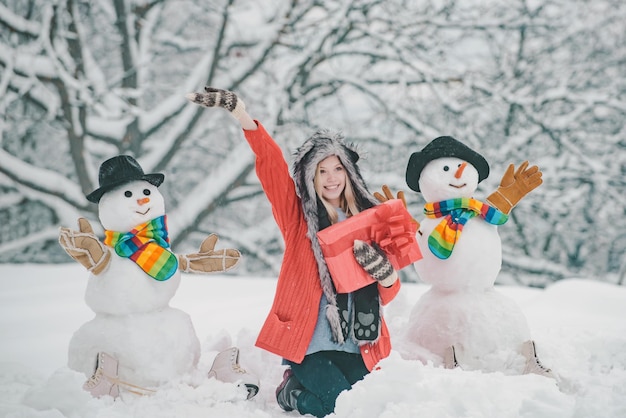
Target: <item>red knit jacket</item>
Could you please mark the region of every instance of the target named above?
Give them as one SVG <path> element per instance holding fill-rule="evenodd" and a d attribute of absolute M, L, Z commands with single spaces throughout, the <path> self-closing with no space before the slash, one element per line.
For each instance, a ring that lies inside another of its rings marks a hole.
<path fill-rule="evenodd" d="M 285 247 L 282 264 L 278 279 L 273 305 L 256 341 L 256 346 L 276 354 L 288 360 L 299 363 L 303 360 L 315 328 L 322 291 L 316 262 L 307 233 L 307 227 L 303 213 L 302 206 L 281 149 L 274 141 L 258 121 L 258 130 L 244 130 L 244 134 L 256 157 L 256 173 L 271 204 L 274 217 L 284 239 Z M 388 356 L 391 350 L 391 341 L 385 320 L 381 318 L 381 335 L 375 343 L 361 346 L 361 351 L 366 367 L 371 371 L 380 360 Z M 399 279 L 390 288 L 378 286 L 381 302 L 384 306 L 396 296 L 401 287 Z"/>

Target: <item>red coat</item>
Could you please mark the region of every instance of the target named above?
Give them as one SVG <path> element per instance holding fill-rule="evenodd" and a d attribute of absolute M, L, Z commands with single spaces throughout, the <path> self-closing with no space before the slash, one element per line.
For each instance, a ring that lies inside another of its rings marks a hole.
<path fill-rule="evenodd" d="M 258 130 L 244 130 L 245 137 L 256 156 L 256 173 L 272 206 L 272 212 L 284 239 L 285 247 L 282 264 L 278 279 L 273 305 L 256 341 L 256 346 L 299 364 L 305 355 L 317 322 L 319 305 L 323 292 L 320 282 L 316 260 L 307 233 L 307 227 L 303 213 L 303 209 L 281 149 L 258 121 Z M 371 371 L 379 361 L 389 355 L 391 348 L 390 336 L 383 318 L 380 337 L 375 343 L 361 346 L 361 351 L 366 367 Z M 384 306 L 396 296 L 400 288 L 399 280 L 388 289 L 378 285 L 381 302 Z"/>

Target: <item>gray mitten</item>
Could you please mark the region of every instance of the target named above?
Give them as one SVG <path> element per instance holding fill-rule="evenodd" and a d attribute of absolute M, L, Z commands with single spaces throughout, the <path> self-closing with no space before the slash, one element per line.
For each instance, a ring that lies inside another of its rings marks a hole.
<path fill-rule="evenodd" d="M 187 98 L 194 103 L 209 108 L 220 107 L 225 109 L 232 113 L 235 118 L 240 119 L 241 114 L 245 112 L 245 105 L 243 101 L 238 98 L 236 94 L 230 91 L 206 86 L 203 93 L 191 93 L 186 95 Z"/>
<path fill-rule="evenodd" d="M 397 273 L 389 261 L 383 250 L 374 241 L 372 245 L 360 240 L 355 240 L 353 246 L 353 252 L 357 261 L 369 275 L 379 282 L 383 287 L 389 287 L 394 284 L 398 278 Z"/>

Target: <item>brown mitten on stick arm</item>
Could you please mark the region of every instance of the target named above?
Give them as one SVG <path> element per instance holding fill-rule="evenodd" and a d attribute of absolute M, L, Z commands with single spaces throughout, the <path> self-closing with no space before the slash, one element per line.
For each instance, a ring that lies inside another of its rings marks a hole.
<path fill-rule="evenodd" d="M 487 202 L 504 213 L 509 214 L 512 209 L 523 197 L 542 184 L 542 173 L 536 165 L 528 168 L 529 162 L 525 160 L 515 172 L 514 165 L 510 164 L 505 173 L 496 191 L 487 197 Z"/>
<path fill-rule="evenodd" d="M 383 195 L 377 192 L 373 194 L 376 199 L 382 203 L 392 199 L 396 198 L 401 200 L 405 208 L 407 208 L 407 205 L 404 193 L 403 191 L 397 191 L 397 197 L 394 197 L 390 189 L 386 184 L 382 186 Z M 412 222 L 416 224 L 418 231 L 420 226 L 418 221 L 412 217 L 411 218 Z"/>
<path fill-rule="evenodd" d="M 59 243 L 62 247 L 73 259 L 81 264 L 95 275 L 100 274 L 108 266 L 111 256 L 110 250 L 101 242 L 93 232 L 93 230 L 87 219 L 83 218 L 79 218 L 78 223 L 79 227 L 79 231 L 75 231 L 64 227 L 60 228 Z"/>
<path fill-rule="evenodd" d="M 357 261 L 369 275 L 380 283 L 383 287 L 389 287 L 394 284 L 398 277 L 397 273 L 391 264 L 383 250 L 375 243 L 369 244 L 360 240 L 355 240 L 353 246 L 353 252 Z"/>
<path fill-rule="evenodd" d="M 213 250 L 218 240 L 218 236 L 214 234 L 210 234 L 202 243 L 198 253 L 182 255 L 178 255 L 179 265 L 179 269 L 184 272 L 191 273 L 201 273 L 224 272 L 234 267 L 238 262 L 241 255 L 239 251 L 235 249 L 231 249 Z"/>
<path fill-rule="evenodd" d="M 382 186 L 383 195 L 377 192 L 374 192 L 374 197 L 382 203 L 395 198 L 399 199 L 403 202 L 405 209 L 407 206 L 405 197 L 403 191 L 398 191 L 396 197 L 394 197 L 389 187 L 386 184 Z"/>

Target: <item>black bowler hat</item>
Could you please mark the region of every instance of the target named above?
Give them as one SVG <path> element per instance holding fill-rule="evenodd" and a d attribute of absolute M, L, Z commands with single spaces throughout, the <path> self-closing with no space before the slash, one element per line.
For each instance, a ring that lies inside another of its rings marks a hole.
<path fill-rule="evenodd" d="M 132 157 L 127 155 L 118 155 L 103 162 L 100 167 L 99 174 L 99 183 L 100 187 L 85 197 L 92 203 L 98 203 L 104 193 L 126 183 L 137 180 L 145 180 L 157 187 L 164 181 L 164 175 L 159 173 L 145 174 L 143 170 L 136 160 Z"/>
<path fill-rule="evenodd" d="M 419 180 L 422 170 L 429 162 L 439 158 L 450 157 L 455 157 L 463 160 L 474 166 L 477 170 L 479 175 L 479 182 L 487 178 L 490 170 L 489 165 L 482 155 L 476 152 L 457 140 L 449 136 L 441 136 L 433 140 L 420 151 L 415 152 L 411 155 L 407 166 L 406 175 L 406 181 L 409 188 L 420 193 Z"/>

